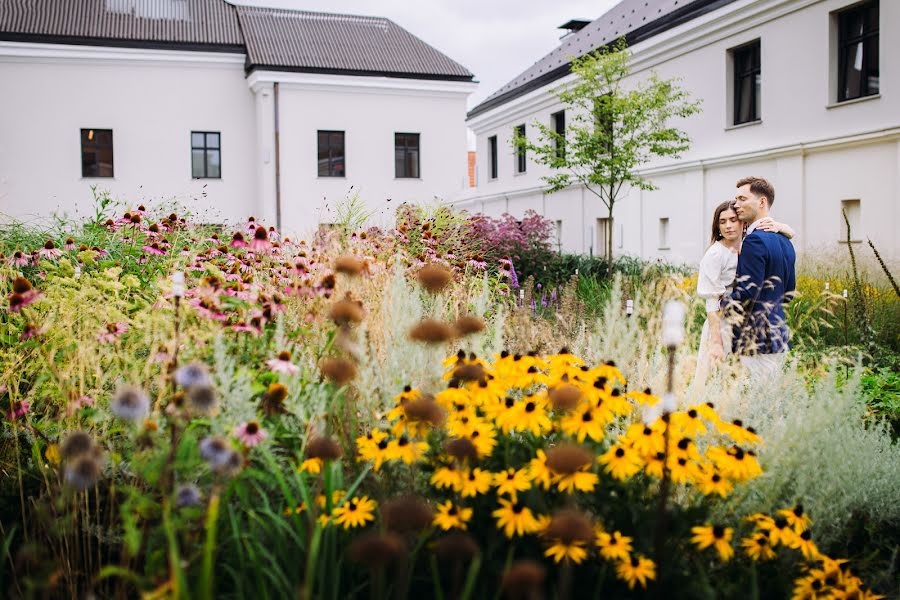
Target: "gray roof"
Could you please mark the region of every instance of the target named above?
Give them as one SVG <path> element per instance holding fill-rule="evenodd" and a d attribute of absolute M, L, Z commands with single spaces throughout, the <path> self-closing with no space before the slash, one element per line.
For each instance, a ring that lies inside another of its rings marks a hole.
<path fill-rule="evenodd" d="M 264 69 L 343 74 L 378 75 L 426 79 L 473 80 L 474 75 L 464 67 L 389 20 L 382 18 L 239 6 L 220 0 L 0 0 L 0 40 L 41 42 L 247 52 L 247 70 Z"/>
<path fill-rule="evenodd" d="M 249 62 L 262 68 L 269 67 L 306 71 L 378 72 L 397 75 L 449 78 L 472 80 L 473 74 L 461 65 L 386 18 L 311 12 L 255 7 L 237 6 L 240 24 L 245 36 Z"/>
<path fill-rule="evenodd" d="M 543 86 L 568 74 L 571 58 L 582 56 L 596 49 L 613 43 L 623 35 L 630 46 L 671 28 L 730 3 L 736 0 L 623 0 L 611 9 L 580 30 L 563 38 L 560 45 L 485 99 L 467 114 L 470 118 L 503 104 L 530 91 Z"/>

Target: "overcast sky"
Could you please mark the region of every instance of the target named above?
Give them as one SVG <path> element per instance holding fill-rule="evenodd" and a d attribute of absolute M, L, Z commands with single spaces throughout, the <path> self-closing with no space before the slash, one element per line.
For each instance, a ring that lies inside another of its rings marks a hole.
<path fill-rule="evenodd" d="M 478 90 L 469 97 L 470 109 L 556 47 L 563 32 L 557 27 L 573 18 L 593 20 L 619 1 L 617 0 L 457 0 L 282 0 L 228 0 L 238 4 L 387 17 L 474 72 L 479 85 Z"/>

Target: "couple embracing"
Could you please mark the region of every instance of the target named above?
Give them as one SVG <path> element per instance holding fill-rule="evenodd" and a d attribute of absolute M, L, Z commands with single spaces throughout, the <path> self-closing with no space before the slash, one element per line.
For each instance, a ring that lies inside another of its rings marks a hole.
<path fill-rule="evenodd" d="M 768 215 L 776 195 L 773 185 L 764 178 L 747 177 L 738 180 L 735 198 L 719 205 L 713 214 L 711 243 L 701 262 L 697 286 L 698 295 L 705 299 L 707 318 L 702 331 L 695 382 L 702 384 L 711 368 L 727 354 L 736 354 L 749 372 L 751 381 L 771 380 L 782 370 L 789 347 L 789 330 L 785 321 L 784 305 L 789 302 L 795 287 L 795 253 L 791 240 L 795 234 L 789 226 L 775 221 Z"/>

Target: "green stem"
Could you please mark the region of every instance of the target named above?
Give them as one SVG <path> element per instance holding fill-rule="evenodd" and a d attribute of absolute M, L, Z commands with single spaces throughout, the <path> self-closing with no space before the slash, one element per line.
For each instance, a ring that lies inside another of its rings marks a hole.
<path fill-rule="evenodd" d="M 209 600 L 213 598 L 213 570 L 215 553 L 216 535 L 216 527 L 220 504 L 220 498 L 218 486 L 214 486 L 209 502 L 205 524 L 206 537 L 204 547 L 202 569 L 201 588 L 200 599 Z"/>

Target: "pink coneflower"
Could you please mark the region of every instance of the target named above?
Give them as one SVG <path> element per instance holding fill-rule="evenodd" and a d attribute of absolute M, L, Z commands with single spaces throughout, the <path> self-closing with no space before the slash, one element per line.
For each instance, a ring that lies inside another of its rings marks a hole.
<path fill-rule="evenodd" d="M 11 265 L 19 268 L 27 266 L 30 262 L 30 258 L 22 252 L 17 250 L 13 254 L 8 260 Z"/>
<path fill-rule="evenodd" d="M 299 368 L 291 362 L 291 353 L 287 351 L 281 351 L 277 358 L 268 360 L 266 364 L 272 372 L 281 373 L 289 375 L 296 374 L 299 370 Z"/>
<path fill-rule="evenodd" d="M 24 416 L 28 411 L 30 407 L 30 403 L 26 401 L 12 401 L 10 404 L 10 409 L 5 413 L 8 420 L 12 421 L 16 420 L 16 418 Z"/>
<path fill-rule="evenodd" d="M 69 416 L 74 415 L 77 411 L 83 407 L 89 407 L 94 406 L 95 402 L 94 399 L 87 395 L 83 395 L 67 404 L 66 413 Z"/>
<path fill-rule="evenodd" d="M 96 252 L 97 256 L 108 256 L 109 253 L 103 249 L 97 246 L 94 246 L 90 249 L 95 252 Z"/>
<path fill-rule="evenodd" d="M 17 277 L 13 282 L 13 291 L 9 297 L 9 312 L 17 312 L 26 306 L 37 300 L 41 295 L 38 291 L 34 289 L 29 281 L 23 277 Z"/>
<path fill-rule="evenodd" d="M 20 336 L 20 341 L 24 341 L 41 335 L 47 331 L 47 328 L 44 326 L 39 326 L 33 323 L 28 323 Z"/>
<path fill-rule="evenodd" d="M 256 421 L 251 421 L 242 423 L 233 430 L 233 434 L 246 447 L 251 448 L 257 445 L 267 438 L 268 434 Z"/>
<path fill-rule="evenodd" d="M 45 258 L 50 260 L 54 260 L 62 256 L 63 252 L 55 247 L 55 243 L 51 240 L 47 240 L 41 249 L 36 252 L 40 257 Z"/>
<path fill-rule="evenodd" d="M 106 325 L 106 331 L 102 332 L 98 335 L 98 340 L 102 343 L 113 343 L 124 333 L 128 331 L 128 325 L 124 323 L 110 323 Z"/>
<path fill-rule="evenodd" d="M 161 255 L 165 255 L 166 253 L 162 248 L 161 250 L 159 243 L 154 242 L 149 245 L 142 246 L 142 250 L 151 254 Z"/>
<path fill-rule="evenodd" d="M 256 228 L 253 238 L 249 245 L 252 252 L 266 252 L 271 248 L 271 244 L 268 238 L 268 233 L 264 227 L 261 226 Z"/>
<path fill-rule="evenodd" d="M 468 260 L 466 264 L 469 266 L 479 270 L 483 270 L 487 267 L 487 263 L 480 257 L 475 257 L 475 258 Z"/>
<path fill-rule="evenodd" d="M 245 241 L 244 235 L 239 232 L 234 232 L 231 243 L 231 248 L 246 248 L 250 245 Z"/>
<path fill-rule="evenodd" d="M 67 251 L 72 251 L 76 250 L 77 246 L 73 238 L 71 237 L 67 237 L 63 245 L 63 249 Z"/>

